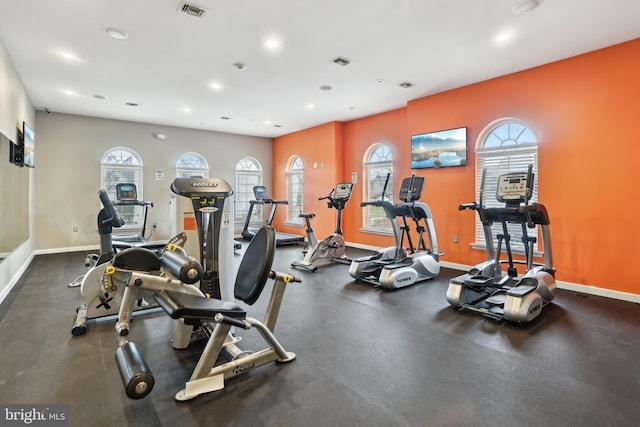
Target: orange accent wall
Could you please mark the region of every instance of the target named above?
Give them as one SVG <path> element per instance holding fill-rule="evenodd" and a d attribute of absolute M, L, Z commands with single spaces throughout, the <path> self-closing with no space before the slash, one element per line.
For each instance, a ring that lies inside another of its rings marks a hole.
<path fill-rule="evenodd" d="M 344 180 L 343 131 L 344 124 L 339 122 L 332 122 L 283 136 L 276 139 L 273 150 L 273 168 L 275 175 L 273 179 L 273 188 L 272 192 L 274 199 L 287 199 L 287 179 L 285 171 L 292 156 L 297 155 L 302 159 L 304 170 L 304 193 L 303 208 L 305 212 L 317 214 L 313 220 L 312 225 L 318 239 L 322 239 L 334 230 L 335 221 L 334 210 L 328 210 L 325 201 L 318 201 L 318 198 L 328 194 L 337 182 Z M 285 209 L 279 209 L 274 220 L 275 227 L 280 231 L 303 235 L 305 234 L 304 227 L 285 224 L 286 216 Z"/>
<path fill-rule="evenodd" d="M 291 154 L 299 154 L 305 161 L 305 202 L 313 209 L 312 198 L 327 193 L 329 181 L 350 180 L 352 171 L 357 171 L 359 180 L 345 214 L 344 228 L 346 241 L 379 246 L 393 244 L 390 238 L 360 232 L 361 164 L 366 148 L 377 142 L 384 142 L 392 147 L 394 156 L 396 187 L 402 178 L 410 175 L 410 135 L 464 126 L 468 128 L 469 166 L 461 168 L 415 170 L 416 174 L 426 178 L 422 200 L 429 204 L 433 213 L 440 249 L 446 252 L 443 261 L 471 265 L 485 258 L 484 252 L 469 247 L 474 240 L 474 213 L 457 211 L 458 204 L 475 200 L 475 142 L 480 131 L 496 118 L 515 117 L 527 123 L 539 138 L 539 199 L 550 211 L 554 262 L 558 280 L 631 293 L 640 294 L 640 279 L 635 266 L 638 250 L 637 224 L 634 218 L 640 218 L 640 192 L 636 186 L 635 168 L 640 163 L 640 150 L 637 139 L 640 110 L 640 38 L 632 41 L 532 69 L 411 101 L 404 108 L 340 124 L 335 122 L 276 138 L 274 144 L 274 180 L 285 196 L 282 177 L 283 165 Z M 307 169 L 315 157 L 326 159 L 324 169 Z M 330 232 L 323 223 L 322 237 Z M 459 243 L 453 244 L 453 235 L 459 235 Z M 327 167 L 327 161 L 334 161 L 333 167 Z M 319 217 L 329 217 L 328 211 Z"/>

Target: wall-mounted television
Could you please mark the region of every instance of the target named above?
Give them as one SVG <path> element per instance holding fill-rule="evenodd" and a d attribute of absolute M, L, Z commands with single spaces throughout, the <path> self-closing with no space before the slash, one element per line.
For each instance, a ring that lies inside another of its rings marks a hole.
<path fill-rule="evenodd" d="M 411 169 L 432 168 L 438 168 L 458 166 L 465 166 L 467 163 L 467 127 L 461 127 L 459 128 L 451 129 L 415 135 L 411 137 Z"/>
<path fill-rule="evenodd" d="M 25 122 L 23 122 L 23 128 L 24 148 L 23 163 L 25 167 L 34 167 L 34 133 L 30 126 Z"/>

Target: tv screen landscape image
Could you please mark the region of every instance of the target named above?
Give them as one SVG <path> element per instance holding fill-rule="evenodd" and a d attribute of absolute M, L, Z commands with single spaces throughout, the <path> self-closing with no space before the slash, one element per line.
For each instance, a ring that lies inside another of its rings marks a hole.
<path fill-rule="evenodd" d="M 24 147 L 23 162 L 25 167 L 34 167 L 34 133 L 30 126 L 25 122 L 23 122 Z"/>
<path fill-rule="evenodd" d="M 465 166 L 467 162 L 467 127 L 463 127 L 416 135 L 411 137 L 411 169 L 432 168 L 438 168 L 458 166 Z"/>

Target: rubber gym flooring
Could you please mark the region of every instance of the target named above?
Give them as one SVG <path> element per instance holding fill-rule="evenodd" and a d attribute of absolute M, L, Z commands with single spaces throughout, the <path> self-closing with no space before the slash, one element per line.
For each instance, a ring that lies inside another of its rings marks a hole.
<path fill-rule="evenodd" d="M 68 404 L 70 426 L 467 426 L 640 426 L 640 307 L 636 304 L 559 290 L 556 298 L 537 321 L 523 327 L 500 323 L 472 314 L 460 313 L 448 306 L 445 296 L 449 278 L 460 272 L 444 268 L 439 278 L 396 291 L 384 291 L 351 281 L 346 264 L 322 265 L 317 273 L 296 272 L 304 281 L 288 286 L 275 333 L 287 350 L 297 353 L 296 361 L 282 365 L 270 364 L 228 381 L 224 390 L 199 396 L 189 402 L 176 402 L 173 397 L 190 375 L 202 347 L 174 351 L 169 342 L 170 318 L 161 311 L 134 320 L 130 339 L 138 344 L 155 376 L 155 388 L 148 397 L 137 401 L 126 398 L 115 362 L 116 341 L 113 322 L 91 323 L 87 334 L 76 338 L 69 333 L 75 317 L 75 307 L 82 302 L 79 288 L 68 288 L 66 284 L 84 271 L 84 253 L 37 255 L 20 281 L 0 306 L 0 403 L 5 404 Z M 302 258 L 300 246 L 278 248 L 273 269 L 290 272 L 290 262 Z M 262 300 L 248 310 L 250 316 L 262 319 L 270 288 L 268 284 Z M 262 343 L 257 331 L 243 332 L 242 345 L 249 347 Z M 357 256 L 366 253 L 352 248 L 348 254 Z"/>

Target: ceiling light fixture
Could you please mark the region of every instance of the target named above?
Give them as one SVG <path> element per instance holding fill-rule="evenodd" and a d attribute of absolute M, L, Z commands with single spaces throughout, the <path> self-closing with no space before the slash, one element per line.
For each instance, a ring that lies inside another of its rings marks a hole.
<path fill-rule="evenodd" d="M 155 139 L 163 141 L 167 139 L 167 136 L 164 134 L 158 133 L 154 133 L 152 134 Z"/>
<path fill-rule="evenodd" d="M 107 98 L 107 97 L 103 95 L 96 94 L 92 96 L 96 99 L 102 100 L 106 100 Z"/>
<path fill-rule="evenodd" d="M 280 50 L 283 44 L 281 40 L 275 37 L 269 37 L 264 43 L 264 47 L 268 50 L 274 52 Z"/>
<path fill-rule="evenodd" d="M 381 84 L 385 82 L 385 80 L 383 79 L 376 79 L 376 83 L 377 83 Z"/>
<path fill-rule="evenodd" d="M 329 85 L 322 85 L 321 87 L 320 85 L 320 90 L 325 91 L 329 91 L 333 89 L 333 87 Z"/>
<path fill-rule="evenodd" d="M 139 105 L 138 103 L 130 102 L 126 102 L 126 105 L 130 107 L 138 107 Z"/>
<path fill-rule="evenodd" d="M 410 82 L 402 82 L 404 83 L 400 83 L 399 86 L 403 88 L 409 88 L 414 86 L 414 84 Z"/>
<path fill-rule="evenodd" d="M 542 0 L 522 0 L 513 5 L 512 9 L 514 13 L 519 14 L 523 14 L 531 11 L 535 9 L 541 5 Z"/>
<path fill-rule="evenodd" d="M 123 40 L 128 39 L 128 34 L 123 31 L 116 28 L 111 27 L 107 27 L 103 29 L 109 37 L 113 39 L 119 40 Z"/>
<path fill-rule="evenodd" d="M 242 63 L 238 62 L 240 63 L 234 63 L 233 65 L 238 71 L 242 71 L 246 69 L 246 64 Z"/>
<path fill-rule="evenodd" d="M 220 119 L 223 120 L 229 120 L 232 118 L 225 116 L 221 116 Z"/>

